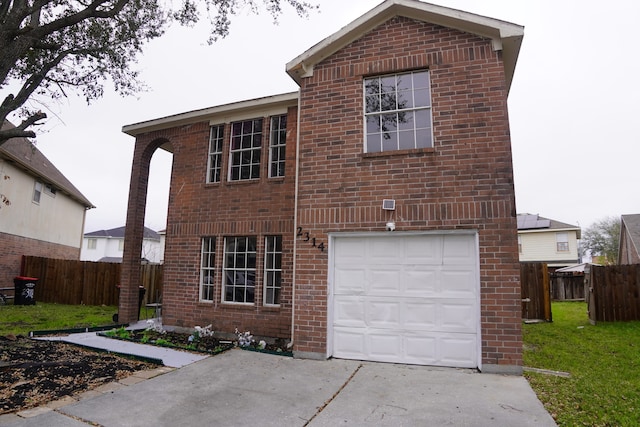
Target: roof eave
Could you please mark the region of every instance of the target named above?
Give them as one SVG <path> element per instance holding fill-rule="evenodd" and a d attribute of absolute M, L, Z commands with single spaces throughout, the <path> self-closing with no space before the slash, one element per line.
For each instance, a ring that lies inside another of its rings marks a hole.
<path fill-rule="evenodd" d="M 524 34 L 524 27 L 519 25 L 454 9 L 421 2 L 414 0 L 389 0 L 379 5 L 343 28 L 325 39 L 291 61 L 286 66 L 286 71 L 297 84 L 301 84 L 302 78 L 312 76 L 314 66 L 341 48 L 356 40 L 372 29 L 396 16 L 402 16 L 451 28 L 474 34 L 491 39 L 494 50 L 503 52 L 507 91 L 510 87 Z"/>
<path fill-rule="evenodd" d="M 18 157 L 7 151 L 2 151 L 0 154 L 19 166 L 33 176 L 37 177 L 44 182 L 52 184 L 56 189 L 61 191 L 72 199 L 83 205 L 87 210 L 95 207 L 88 199 L 74 195 L 71 191 L 67 189 L 65 185 L 50 177 L 44 175 L 32 167 L 29 163 L 25 162 Z"/>
<path fill-rule="evenodd" d="M 122 132 L 134 137 L 141 134 L 199 122 L 205 119 L 210 119 L 218 116 L 231 114 L 240 111 L 259 111 L 276 105 L 293 106 L 297 104 L 298 98 L 298 92 L 292 92 L 237 102 L 201 109 L 160 118 L 123 126 Z"/>

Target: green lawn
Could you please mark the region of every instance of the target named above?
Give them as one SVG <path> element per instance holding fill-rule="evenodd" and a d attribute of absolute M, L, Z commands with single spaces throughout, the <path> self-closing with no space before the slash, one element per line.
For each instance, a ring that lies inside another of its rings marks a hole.
<path fill-rule="evenodd" d="M 636 426 L 640 424 L 640 321 L 631 322 L 599 323 L 595 326 L 589 324 L 586 303 L 576 302 L 556 302 L 552 304 L 553 323 L 523 325 L 524 355 L 525 366 L 571 373 L 570 378 L 526 372 L 525 376 L 540 399 L 559 426 Z"/>
<path fill-rule="evenodd" d="M 0 305 L 0 335 L 12 334 L 17 335 L 26 335 L 31 331 L 67 329 L 71 328 L 104 326 L 113 324 L 112 317 L 119 309 L 114 306 L 63 305 L 50 303 L 38 303 L 34 305 Z"/>

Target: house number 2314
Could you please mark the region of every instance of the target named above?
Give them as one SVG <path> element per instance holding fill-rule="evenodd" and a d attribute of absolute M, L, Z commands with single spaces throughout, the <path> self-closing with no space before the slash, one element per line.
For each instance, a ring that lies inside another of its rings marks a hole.
<path fill-rule="evenodd" d="M 312 246 L 317 248 L 322 252 L 324 252 L 325 248 L 325 246 L 323 242 L 317 243 L 315 237 L 310 236 L 309 232 L 303 231 L 303 227 L 297 227 L 297 229 L 296 236 L 302 238 L 304 242 L 311 242 Z"/>

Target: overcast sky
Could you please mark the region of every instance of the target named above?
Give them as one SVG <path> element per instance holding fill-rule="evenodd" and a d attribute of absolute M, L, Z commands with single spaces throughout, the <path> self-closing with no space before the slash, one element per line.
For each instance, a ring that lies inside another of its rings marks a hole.
<path fill-rule="evenodd" d="M 499 19 L 525 26 L 525 35 L 508 101 L 511 129 L 517 210 L 585 227 L 604 217 L 640 212 L 637 166 L 640 152 L 637 130 L 640 94 L 640 59 L 637 53 L 637 19 L 640 15 L 640 3 L 636 0 L 613 0 L 608 2 L 560 0 L 433 0 L 432 3 Z M 243 12 L 233 19 L 230 37 L 211 46 L 206 44 L 206 26 L 193 29 L 173 28 L 163 37 L 148 45 L 137 66 L 150 90 L 134 98 L 122 98 L 111 93 L 89 106 L 80 98 L 73 96 L 59 104 L 49 105 L 49 119 L 37 141 L 38 147 L 97 208 L 88 211 L 85 233 L 125 225 L 134 138 L 121 132 L 122 126 L 187 111 L 297 90 L 296 84 L 285 72 L 286 63 L 379 4 L 381 0 L 315 0 L 321 8 L 307 19 L 298 18 L 289 7 L 276 27 L 267 15 L 255 17 Z M 171 161 L 171 155 L 159 149 L 153 157 L 145 224 L 156 231 L 165 228 Z"/>

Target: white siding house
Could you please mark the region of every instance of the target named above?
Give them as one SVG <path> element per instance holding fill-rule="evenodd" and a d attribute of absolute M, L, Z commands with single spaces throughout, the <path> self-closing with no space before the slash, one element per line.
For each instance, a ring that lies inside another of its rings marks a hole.
<path fill-rule="evenodd" d="M 13 277 L 20 275 L 21 257 L 25 255 L 64 259 L 79 259 L 86 211 L 94 207 L 84 196 L 31 142 L 23 138 L 14 138 L 0 145 L 0 254 L 0 287 L 12 286 Z M 3 127 L 12 127 L 6 121 Z"/>
<path fill-rule="evenodd" d="M 530 214 L 518 214 L 518 236 L 519 258 L 520 262 L 546 262 L 550 268 L 559 268 L 580 263 L 580 258 L 578 248 L 578 241 L 581 236 L 581 230 L 579 226 L 572 225 Z"/>
<path fill-rule="evenodd" d="M 124 248 L 124 241 L 125 227 L 120 227 L 108 230 L 100 230 L 84 234 L 81 255 L 81 260 L 85 261 L 122 262 L 122 256 Z M 162 260 L 162 252 L 161 239 L 160 235 L 153 230 L 145 227 L 142 251 L 141 256 L 142 261 L 153 263 L 160 263 Z"/>

